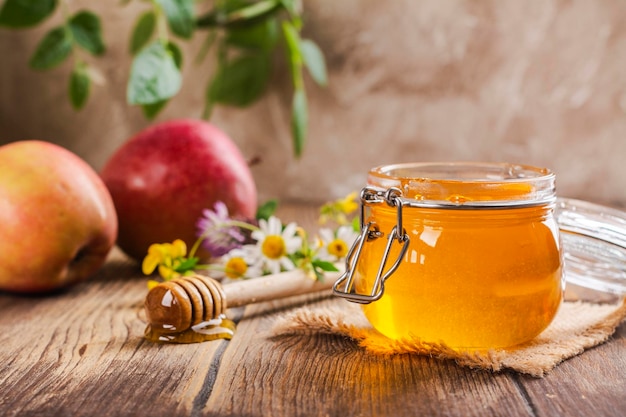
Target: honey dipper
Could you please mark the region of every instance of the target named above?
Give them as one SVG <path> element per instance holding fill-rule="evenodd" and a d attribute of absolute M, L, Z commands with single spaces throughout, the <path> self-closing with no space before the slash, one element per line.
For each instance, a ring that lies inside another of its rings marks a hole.
<path fill-rule="evenodd" d="M 151 327 L 162 334 L 177 333 L 187 330 L 196 325 L 219 317 L 225 313 L 227 307 L 234 307 L 330 289 L 340 274 L 339 272 L 326 273 L 323 281 L 316 281 L 307 276 L 303 270 L 295 270 L 248 280 L 237 281 L 226 285 L 222 285 L 214 279 L 201 275 L 185 276 L 161 283 L 149 291 L 146 297 L 144 305 L 148 321 Z"/>

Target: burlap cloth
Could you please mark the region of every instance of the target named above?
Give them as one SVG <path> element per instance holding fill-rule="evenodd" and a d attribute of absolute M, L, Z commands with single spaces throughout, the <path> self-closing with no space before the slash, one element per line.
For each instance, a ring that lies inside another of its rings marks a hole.
<path fill-rule="evenodd" d="M 592 303 L 583 301 L 568 301 L 564 302 L 551 325 L 532 341 L 509 350 L 499 350 L 464 352 L 455 351 L 442 344 L 428 344 L 416 339 L 394 341 L 387 338 L 373 329 L 361 311 L 359 305 L 336 299 L 326 299 L 287 313 L 276 319 L 271 330 L 272 336 L 305 336 L 315 332 L 352 338 L 359 347 L 374 355 L 415 354 L 454 360 L 460 365 L 476 368 L 498 371 L 508 369 L 537 377 L 542 377 L 560 363 L 608 340 L 626 316 L 626 301 L 609 304 Z"/>

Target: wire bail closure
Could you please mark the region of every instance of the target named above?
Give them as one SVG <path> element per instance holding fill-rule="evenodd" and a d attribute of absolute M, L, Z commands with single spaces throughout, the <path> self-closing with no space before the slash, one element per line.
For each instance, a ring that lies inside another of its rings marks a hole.
<path fill-rule="evenodd" d="M 345 271 L 336 282 L 333 287 L 333 293 L 352 302 L 363 304 L 368 304 L 381 298 L 384 292 L 384 282 L 397 270 L 408 248 L 410 239 L 403 226 L 403 210 L 404 202 L 401 190 L 393 187 L 383 191 L 368 187 L 361 189 L 360 222 L 361 231 L 347 254 L 345 264 Z M 362 252 L 363 246 L 367 243 L 384 236 L 375 223 L 371 221 L 364 225 L 365 209 L 366 204 L 379 204 L 384 203 L 397 209 L 397 223 L 388 234 L 386 247 L 379 265 L 378 271 L 370 293 L 366 294 L 357 293 L 354 284 L 356 268 Z M 398 256 L 393 264 L 385 271 L 391 248 L 395 241 L 402 245 Z"/>

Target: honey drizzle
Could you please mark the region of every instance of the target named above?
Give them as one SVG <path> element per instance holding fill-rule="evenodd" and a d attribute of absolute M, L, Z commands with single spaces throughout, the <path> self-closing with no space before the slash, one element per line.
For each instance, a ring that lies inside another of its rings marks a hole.
<path fill-rule="evenodd" d="M 159 329 L 154 328 L 150 325 L 147 326 L 144 333 L 144 337 L 151 342 L 187 344 L 223 339 L 228 340 L 232 339 L 236 330 L 236 324 L 231 320 L 222 315 L 220 317 L 197 324 L 186 330 L 176 333 L 160 331 Z"/>

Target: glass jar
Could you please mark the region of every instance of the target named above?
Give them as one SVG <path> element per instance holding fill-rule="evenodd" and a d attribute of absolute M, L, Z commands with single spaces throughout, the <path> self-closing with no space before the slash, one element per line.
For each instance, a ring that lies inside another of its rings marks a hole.
<path fill-rule="evenodd" d="M 333 287 L 336 294 L 362 304 L 364 313 L 374 328 L 391 339 L 415 337 L 426 343 L 442 343 L 454 349 L 467 350 L 510 347 L 531 340 L 551 323 L 561 303 L 564 286 L 559 230 L 554 214 L 556 199 L 554 174 L 546 169 L 522 165 L 487 163 L 412 163 L 376 167 L 369 172 L 368 183 L 361 193 L 361 233 L 348 256 L 345 273 Z"/>

